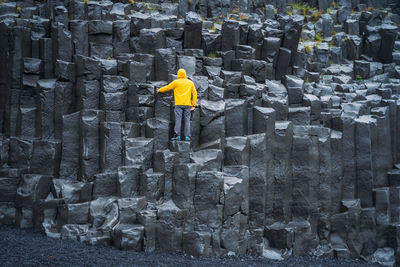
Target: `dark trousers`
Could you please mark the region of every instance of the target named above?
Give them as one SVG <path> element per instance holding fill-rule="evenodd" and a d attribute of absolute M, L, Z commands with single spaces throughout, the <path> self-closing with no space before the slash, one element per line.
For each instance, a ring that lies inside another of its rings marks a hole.
<path fill-rule="evenodd" d="M 175 116 L 175 126 L 174 130 L 177 135 L 181 135 L 182 119 L 183 116 L 184 122 L 184 135 L 186 136 L 190 136 L 190 106 L 175 106 L 174 110 Z"/>

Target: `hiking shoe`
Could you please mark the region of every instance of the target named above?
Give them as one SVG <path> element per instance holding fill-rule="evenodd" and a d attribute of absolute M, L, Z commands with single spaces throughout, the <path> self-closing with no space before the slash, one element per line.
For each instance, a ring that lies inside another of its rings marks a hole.
<path fill-rule="evenodd" d="M 190 141 L 190 137 L 189 136 L 185 136 L 184 142 L 185 141 Z"/>
<path fill-rule="evenodd" d="M 174 134 L 174 135 L 171 139 L 171 141 L 180 141 L 181 139 L 180 135 Z"/>

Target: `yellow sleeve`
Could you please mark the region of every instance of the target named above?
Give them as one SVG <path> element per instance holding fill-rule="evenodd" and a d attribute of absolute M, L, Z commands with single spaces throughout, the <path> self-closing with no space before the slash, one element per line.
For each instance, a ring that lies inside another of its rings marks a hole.
<path fill-rule="evenodd" d="M 167 92 L 175 88 L 175 81 L 174 81 L 169 84 L 159 89 L 159 92 Z"/>
<path fill-rule="evenodd" d="M 192 97 L 192 106 L 195 107 L 196 107 L 197 101 L 197 92 L 195 87 L 193 83 L 192 85 L 191 91 Z"/>

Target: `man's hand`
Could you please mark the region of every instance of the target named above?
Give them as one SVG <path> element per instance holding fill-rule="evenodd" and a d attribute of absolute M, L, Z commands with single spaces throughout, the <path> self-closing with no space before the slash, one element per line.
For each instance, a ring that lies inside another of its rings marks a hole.
<path fill-rule="evenodd" d="M 190 109 L 190 111 L 196 110 L 194 109 L 196 108 L 192 106 Z"/>
<path fill-rule="evenodd" d="M 156 93 L 160 93 L 159 92 L 160 89 L 157 89 L 156 92 Z"/>

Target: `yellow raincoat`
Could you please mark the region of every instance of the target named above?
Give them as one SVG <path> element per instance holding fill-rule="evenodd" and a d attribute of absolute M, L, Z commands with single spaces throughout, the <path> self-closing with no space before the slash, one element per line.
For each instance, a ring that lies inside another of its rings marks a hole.
<path fill-rule="evenodd" d="M 179 69 L 177 75 L 177 79 L 165 86 L 159 89 L 158 92 L 166 92 L 174 89 L 174 95 L 175 105 L 177 106 L 181 105 L 182 106 L 190 106 L 195 107 L 197 102 L 197 92 L 193 82 L 187 78 L 185 69 Z"/>

